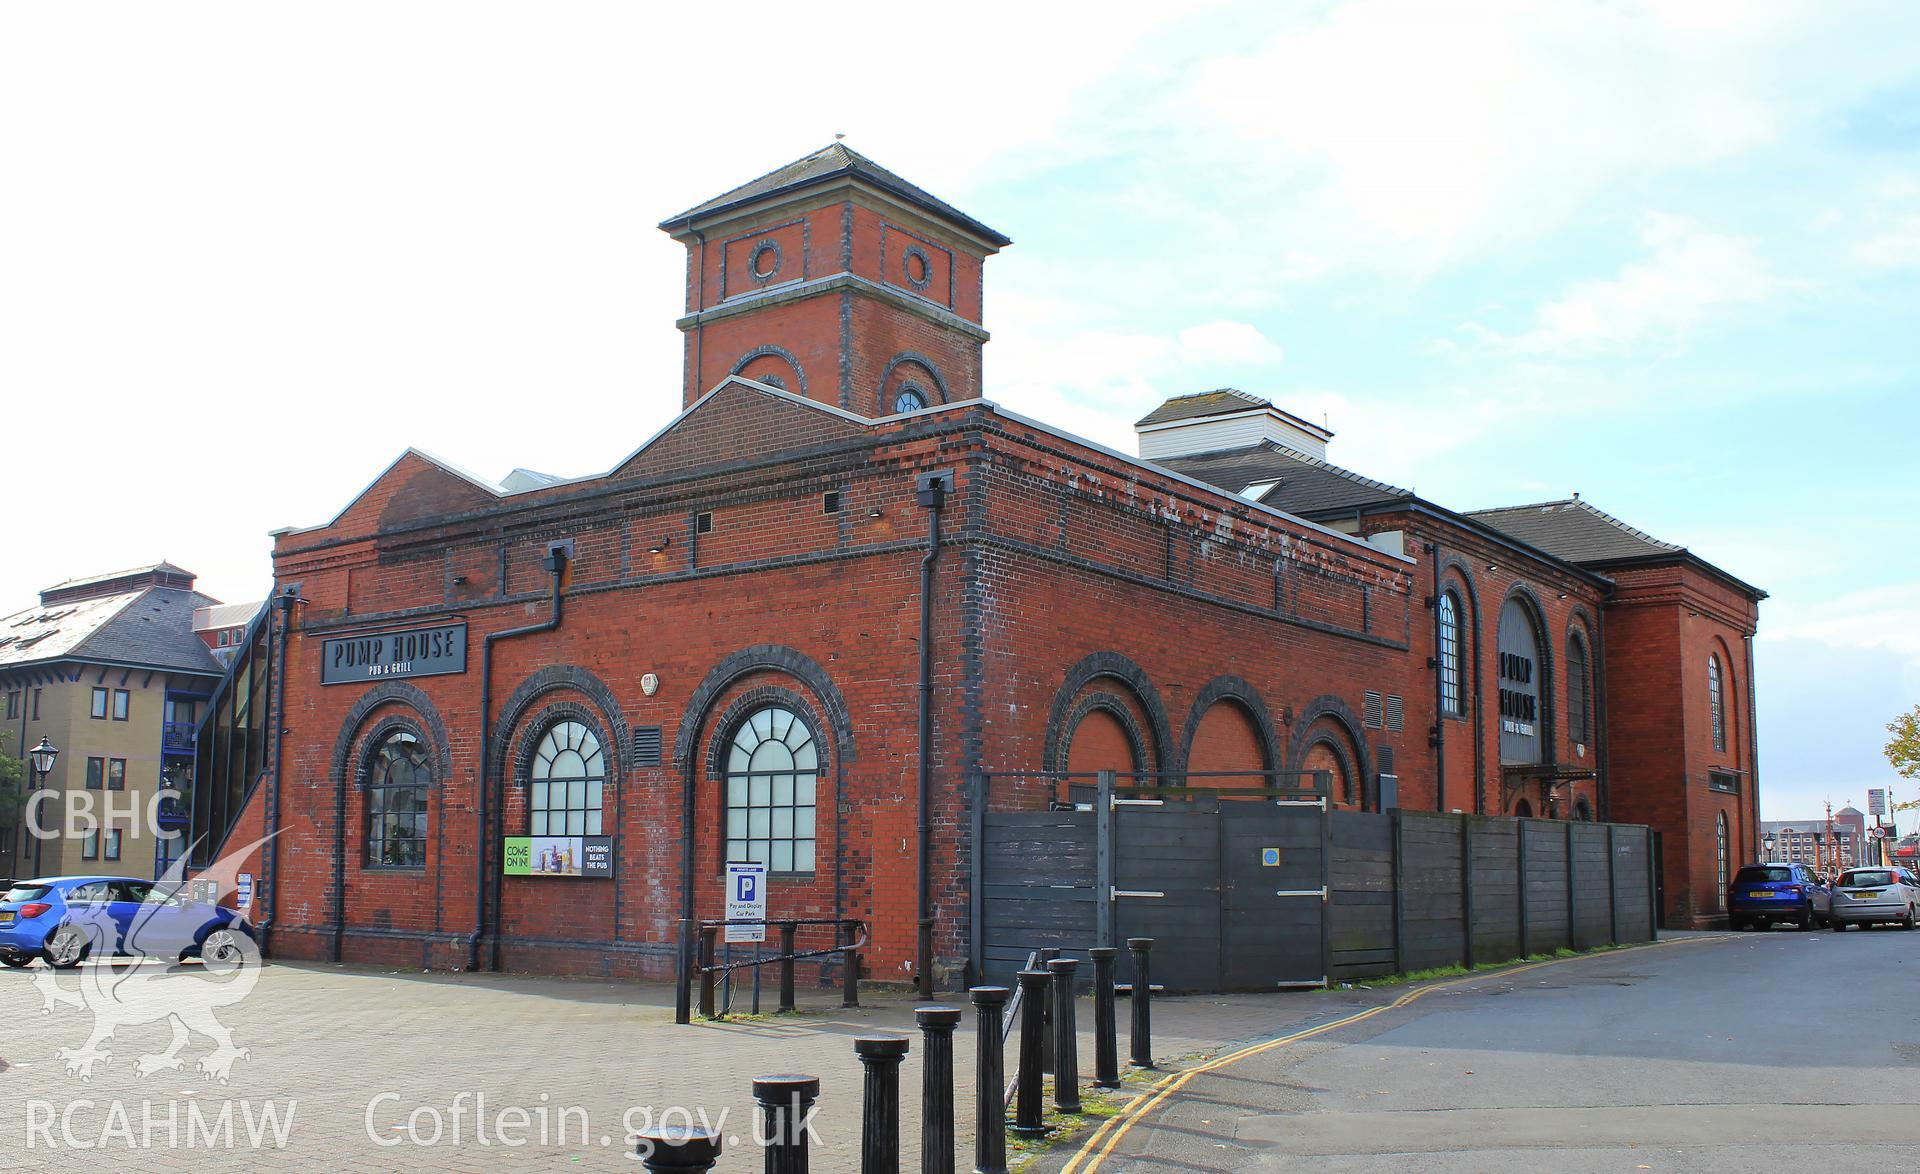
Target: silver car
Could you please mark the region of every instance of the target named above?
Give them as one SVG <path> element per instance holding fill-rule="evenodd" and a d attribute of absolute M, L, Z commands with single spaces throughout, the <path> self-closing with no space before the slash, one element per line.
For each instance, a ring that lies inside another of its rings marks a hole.
<path fill-rule="evenodd" d="M 1916 910 L 1920 907 L 1920 889 L 1911 873 L 1896 867 L 1858 867 L 1844 871 L 1832 889 L 1831 924 L 1836 933 L 1851 924 L 1867 925 L 1877 923 L 1897 924 L 1910 931 L 1917 926 Z"/>

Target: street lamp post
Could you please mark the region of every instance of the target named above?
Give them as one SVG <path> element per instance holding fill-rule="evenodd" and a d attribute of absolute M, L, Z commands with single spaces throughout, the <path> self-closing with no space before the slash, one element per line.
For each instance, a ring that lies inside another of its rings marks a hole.
<path fill-rule="evenodd" d="M 1768 833 L 1763 836 L 1763 845 L 1767 862 L 1771 863 L 1775 861 L 1776 837 L 1773 833 Z"/>
<path fill-rule="evenodd" d="M 44 735 L 39 743 L 28 751 L 29 765 L 34 777 L 32 790 L 45 788 L 47 777 L 53 769 L 60 752 Z M 34 871 L 37 876 L 41 869 L 42 838 L 36 833 L 33 838 L 34 848 Z"/>

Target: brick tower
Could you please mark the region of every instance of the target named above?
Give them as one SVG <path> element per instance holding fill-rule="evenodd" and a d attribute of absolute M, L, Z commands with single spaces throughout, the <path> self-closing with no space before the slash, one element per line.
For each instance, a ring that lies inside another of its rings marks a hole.
<path fill-rule="evenodd" d="M 740 374 L 868 417 L 981 396 L 983 259 L 1012 242 L 1007 238 L 838 142 L 664 221 L 659 228 L 688 246 L 687 314 L 677 322 L 685 337 L 683 403 L 690 404 L 729 374 Z"/>

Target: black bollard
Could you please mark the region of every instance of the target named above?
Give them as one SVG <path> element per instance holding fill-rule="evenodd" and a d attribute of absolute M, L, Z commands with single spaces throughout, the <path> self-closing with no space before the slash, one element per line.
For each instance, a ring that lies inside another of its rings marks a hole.
<path fill-rule="evenodd" d="M 859 922 L 852 920 L 842 921 L 841 928 L 842 942 L 841 953 L 843 965 L 843 1007 L 858 1007 L 859 956 L 856 944 L 859 934 Z"/>
<path fill-rule="evenodd" d="M 1080 1113 L 1082 1109 L 1078 1088 L 1076 1012 L 1075 1003 L 1074 976 L 1078 962 L 1073 959 L 1056 959 L 1048 963 L 1053 994 L 1054 1082 L 1054 1102 L 1057 1110 L 1064 1113 Z"/>
<path fill-rule="evenodd" d="M 1010 992 L 1008 987 L 980 986 L 969 989 L 971 1000 L 976 1009 L 976 1097 L 974 1163 L 973 1174 L 1007 1174 L 1005 1135 L 1003 1014 Z"/>
<path fill-rule="evenodd" d="M 1044 1133 L 1042 1099 L 1041 1042 L 1045 1032 L 1045 1008 L 1050 975 L 1044 970 L 1021 970 L 1017 975 L 1020 985 L 1021 1010 L 1014 1133 L 1025 1136 L 1036 1136 Z M 991 1089 L 981 1089 L 980 1096 L 991 1095 Z"/>
<path fill-rule="evenodd" d="M 922 1032 L 922 1089 L 921 1174 L 954 1174 L 954 1101 L 953 1034 L 962 1017 L 960 1009 L 946 1006 L 930 1006 L 916 1009 L 916 1020 Z"/>
<path fill-rule="evenodd" d="M 1111 947 L 1096 947 L 1089 950 L 1094 966 L 1093 984 L 1095 1027 L 1095 1088 L 1120 1088 L 1117 1055 L 1117 1037 L 1114 980 L 1114 962 L 1117 951 Z"/>
<path fill-rule="evenodd" d="M 709 1019 L 716 1018 L 716 986 L 717 972 L 712 969 L 715 963 L 715 946 L 720 927 L 702 926 L 700 930 L 699 964 L 701 968 L 700 981 L 700 1014 Z"/>
<path fill-rule="evenodd" d="M 704 1174 L 713 1168 L 721 1151 L 721 1137 L 716 1131 L 695 1127 L 683 1128 L 669 1128 L 640 1134 L 636 1150 L 642 1164 L 651 1174 Z"/>
<path fill-rule="evenodd" d="M 910 1047 L 906 1038 L 888 1037 L 862 1037 L 855 1040 L 855 1051 L 865 1070 L 862 1111 L 861 1174 L 898 1174 L 900 1118 L 899 1068 Z"/>
<path fill-rule="evenodd" d="M 797 924 L 791 920 L 779 923 L 779 946 L 782 957 L 779 974 L 779 1011 L 790 1012 L 796 1009 L 795 958 Z"/>
<path fill-rule="evenodd" d="M 1044 999 L 1042 1047 L 1041 1072 L 1051 1074 L 1055 1069 L 1052 1001 L 1050 996 Z M 1049 972 L 1049 964 L 1061 954 L 1060 948 L 1044 948 L 1039 951 L 1038 969 Z"/>
<path fill-rule="evenodd" d="M 1131 1015 L 1130 1064 L 1135 1067 L 1150 1069 L 1154 1067 L 1151 1045 L 1151 987 L 1149 955 L 1155 940 L 1148 938 L 1128 938 L 1128 946 L 1134 961 L 1135 978 L 1131 990 L 1132 1000 Z"/>
<path fill-rule="evenodd" d="M 812 1108 L 819 1095 L 819 1078 L 805 1075 L 771 1075 L 753 1079 L 752 1090 L 763 1116 L 762 1142 L 764 1146 L 763 1174 L 807 1174 L 809 1161 L 807 1137 Z"/>

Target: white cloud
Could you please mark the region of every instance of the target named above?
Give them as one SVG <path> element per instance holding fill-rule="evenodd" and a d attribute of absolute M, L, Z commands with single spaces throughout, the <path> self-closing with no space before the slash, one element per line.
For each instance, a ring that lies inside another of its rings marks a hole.
<path fill-rule="evenodd" d="M 1279 364 L 1283 357 L 1282 349 L 1265 336 L 1258 328 L 1244 322 L 1216 321 L 1183 329 L 1177 335 L 1180 358 L 1184 361 L 1201 366 L 1225 363 L 1270 366 Z"/>
<path fill-rule="evenodd" d="M 1885 650 L 1907 659 L 1910 673 L 1920 683 L 1920 605 L 1920 581 L 1877 586 L 1846 593 L 1803 608 L 1787 622 L 1766 625 L 1765 638 L 1778 640 L 1805 639 L 1839 647 Z"/>
<path fill-rule="evenodd" d="M 1879 268 L 1906 268 L 1920 266 L 1920 213 L 1902 215 L 1885 230 L 1859 243 L 1855 248 L 1855 256 L 1867 265 Z"/>
<path fill-rule="evenodd" d="M 1740 309 L 1765 304 L 1796 284 L 1775 274 L 1753 240 L 1705 231 L 1680 216 L 1654 214 L 1647 217 L 1640 236 L 1648 257 L 1625 265 L 1609 278 L 1580 282 L 1535 311 L 1533 326 L 1519 334 L 1505 335 L 1473 322 L 1461 329 L 1480 351 L 1513 355 L 1582 356 L 1631 352 L 1647 345 L 1680 342 L 1708 323 Z"/>

